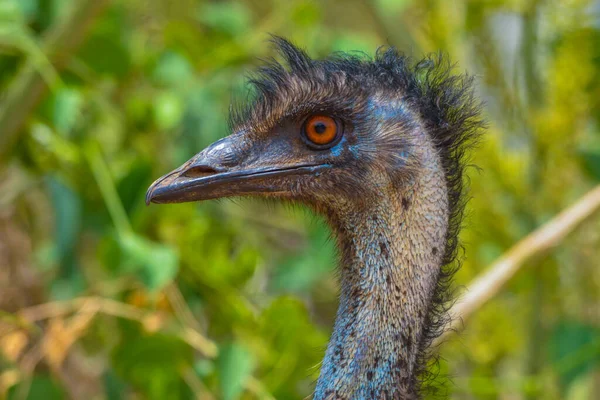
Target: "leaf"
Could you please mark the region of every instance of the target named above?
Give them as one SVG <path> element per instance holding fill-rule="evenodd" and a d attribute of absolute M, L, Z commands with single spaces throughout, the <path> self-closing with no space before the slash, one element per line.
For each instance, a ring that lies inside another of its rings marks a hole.
<path fill-rule="evenodd" d="M 125 398 L 127 386 L 116 374 L 113 369 L 108 369 L 103 376 L 104 385 L 106 394 L 106 398 L 110 400 L 120 400 Z"/>
<path fill-rule="evenodd" d="M 13 1 L 12 4 L 16 3 L 17 7 L 20 8 L 21 12 L 26 19 L 31 20 L 37 16 L 39 12 L 39 0 L 20 0 L 18 1 Z M 10 3 L 12 2 L 7 2 Z"/>
<path fill-rule="evenodd" d="M 270 371 L 267 379 L 263 379 L 269 390 L 275 398 L 298 398 L 302 397 L 298 387 L 291 386 L 285 383 L 292 381 L 297 382 L 307 379 L 308 371 L 319 372 L 313 367 L 321 361 L 322 354 L 314 349 L 324 349 L 327 341 L 327 335 L 320 331 L 312 322 L 306 307 L 302 301 L 291 296 L 281 296 L 274 300 L 262 313 L 259 320 L 263 351 L 261 358 L 262 366 Z M 281 362 L 285 358 L 285 363 Z"/>
<path fill-rule="evenodd" d="M 291 20 L 295 22 L 298 26 L 311 27 L 318 23 L 321 16 L 321 10 L 315 2 L 311 1 L 303 1 L 296 4 L 292 12 Z"/>
<path fill-rule="evenodd" d="M 52 117 L 53 123 L 57 131 L 63 135 L 69 137 L 69 135 L 76 123 L 83 103 L 83 97 L 78 90 L 71 88 L 62 88 L 55 93 L 52 103 Z"/>
<path fill-rule="evenodd" d="M 113 363 L 116 374 L 145 394 L 148 399 L 186 398 L 187 389 L 181 377 L 181 371 L 192 367 L 193 351 L 188 345 L 177 338 L 163 334 L 145 334 L 139 333 L 134 337 L 130 337 L 119 344 L 113 352 Z"/>
<path fill-rule="evenodd" d="M 180 121 L 184 112 L 184 105 L 180 97 L 172 92 L 164 92 L 156 96 L 153 104 L 154 116 L 155 121 L 159 129 L 164 130 L 174 128 Z"/>
<path fill-rule="evenodd" d="M 215 366 L 213 361 L 208 359 L 203 358 L 199 360 L 194 364 L 194 369 L 198 375 L 198 376 L 203 377 L 204 377 L 208 376 L 214 372 Z"/>
<path fill-rule="evenodd" d="M 173 280 L 177 273 L 179 268 L 179 259 L 174 249 L 168 246 L 152 242 L 140 236 L 133 234 L 127 234 L 120 237 L 120 245 L 125 257 L 125 269 L 131 271 L 138 273 L 139 277 L 150 290 L 158 291 Z"/>
<path fill-rule="evenodd" d="M 550 340 L 550 359 L 555 369 L 558 372 L 563 389 L 567 388 L 578 378 L 600 364 L 600 333 L 597 328 L 577 322 L 563 321 L 556 326 L 553 331 Z"/>
<path fill-rule="evenodd" d="M 28 1 L 25 1 L 24 4 L 18 4 L 21 2 L 9 1 L 0 1 L 0 26 L 4 27 L 9 24 L 15 24 L 13 23 L 22 24 L 23 22 L 23 16 L 25 9 L 26 11 Z"/>
<path fill-rule="evenodd" d="M 404 10 L 408 6 L 412 3 L 412 0 L 376 0 L 376 6 L 380 9 L 382 13 L 390 14 L 391 13 L 398 13 Z"/>
<path fill-rule="evenodd" d="M 131 215 L 132 211 L 136 208 L 144 205 L 144 198 L 148 183 L 151 179 L 151 165 L 147 162 L 143 160 L 139 160 L 134 163 L 129 171 L 117 184 L 117 191 L 127 215 Z"/>
<path fill-rule="evenodd" d="M 50 376 L 43 374 L 37 374 L 32 380 L 28 391 L 27 400 L 37 400 L 41 399 L 48 400 L 61 400 L 67 398 L 58 384 Z M 11 388 L 8 398 L 11 400 L 16 400 L 22 398 L 18 395 L 21 391 L 20 385 L 27 385 L 27 382 L 23 382 L 18 385 Z"/>
<path fill-rule="evenodd" d="M 80 50 L 79 53 L 81 60 L 87 64 L 91 69 L 100 74 L 107 75 L 113 75 L 117 77 L 124 77 L 128 72 L 131 66 L 130 53 L 120 40 L 121 33 L 112 27 L 104 32 L 94 34 L 88 38 Z"/>
<path fill-rule="evenodd" d="M 309 247 L 301 249 L 298 253 L 292 254 L 284 260 L 281 266 L 275 272 L 272 284 L 275 291 L 284 291 L 301 292 L 311 287 L 320 279 L 331 272 L 335 266 L 334 250 L 333 243 L 329 240 L 330 234 L 328 228 L 321 223 L 310 225 L 313 227 L 309 233 L 308 237 L 309 241 Z"/>
<path fill-rule="evenodd" d="M 233 400 L 239 398 L 244 388 L 246 382 L 250 376 L 252 371 L 254 362 L 252 355 L 246 347 L 236 341 L 222 346 L 219 351 L 218 368 L 220 380 L 221 392 L 224 400 Z"/>
<path fill-rule="evenodd" d="M 55 215 L 55 233 L 54 237 L 61 268 L 61 275 L 64 277 L 72 275 L 76 269 L 75 249 L 78 243 L 78 237 L 81 230 L 82 207 L 79 195 L 54 177 L 51 176 L 47 178 L 47 183 Z"/>
<path fill-rule="evenodd" d="M 205 4 L 200 13 L 200 20 L 206 25 L 216 30 L 228 33 L 233 36 L 240 35 L 250 27 L 251 17 L 248 9 L 245 4 L 237 2 L 221 2 L 215 3 L 211 2 Z"/>
<path fill-rule="evenodd" d="M 579 377 L 570 385 L 569 389 L 564 398 L 566 400 L 586 400 L 593 399 L 594 393 L 594 375 L 595 374 L 591 373 L 584 376 Z"/>
<path fill-rule="evenodd" d="M 592 151 L 584 150 L 580 152 L 581 160 L 583 164 L 584 168 L 595 180 L 600 181 L 600 151 Z"/>
<path fill-rule="evenodd" d="M 345 34 L 347 35 L 336 38 L 332 44 L 332 51 L 342 51 L 349 52 L 360 51 L 368 53 L 371 53 L 373 49 L 377 42 L 374 36 L 362 34 L 360 35 L 352 33 Z"/>
<path fill-rule="evenodd" d="M 187 84 L 193 77 L 193 69 L 189 61 L 181 54 L 174 52 L 167 52 L 161 56 L 154 71 L 153 76 L 156 81 L 164 85 L 174 87 L 180 87 Z"/>

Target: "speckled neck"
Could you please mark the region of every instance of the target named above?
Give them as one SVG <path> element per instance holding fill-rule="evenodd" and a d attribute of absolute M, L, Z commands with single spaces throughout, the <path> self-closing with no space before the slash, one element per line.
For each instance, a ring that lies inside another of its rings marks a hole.
<path fill-rule="evenodd" d="M 448 205 L 445 181 L 435 151 L 424 148 L 419 156 L 428 167 L 413 175 L 411 185 L 390 183 L 382 191 L 379 202 L 360 209 L 346 211 L 330 218 L 330 222 L 336 232 L 341 253 L 341 291 L 339 307 L 334 328 L 314 395 L 315 400 L 343 399 L 348 400 L 409 399 L 418 398 L 417 360 L 423 341 L 424 326 L 440 271 L 448 222 Z"/>

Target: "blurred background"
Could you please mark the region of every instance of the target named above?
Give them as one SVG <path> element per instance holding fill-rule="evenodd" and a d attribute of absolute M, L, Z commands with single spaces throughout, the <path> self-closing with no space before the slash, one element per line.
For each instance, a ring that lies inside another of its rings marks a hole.
<path fill-rule="evenodd" d="M 489 131 L 472 158 L 479 169 L 470 168 L 471 196 L 462 237 L 465 259 L 456 284 L 465 286 L 510 247 L 600 183 L 600 3 L 586 0 L 418 0 L 275 0 L 253 1 L 155 0 L 0 0 L 0 399 L 301 399 L 311 394 L 338 305 L 334 248 L 323 222 L 302 210 L 268 206 L 258 201 L 229 201 L 145 207 L 144 195 L 149 184 L 227 132 L 229 99 L 245 91 L 244 78 L 264 58 L 272 55 L 267 33 L 286 36 L 319 58 L 335 51 L 359 50 L 372 54 L 379 45 L 391 44 L 416 57 L 442 49 L 458 64 L 457 72 L 469 71 L 476 76 L 479 95 L 485 100 Z M 599 399 L 600 390 L 600 215 L 585 220 L 556 248 L 532 258 L 491 301 L 477 308 L 460 335 L 450 334 L 442 350 L 439 372 L 450 377 L 446 392 L 451 399 Z"/>

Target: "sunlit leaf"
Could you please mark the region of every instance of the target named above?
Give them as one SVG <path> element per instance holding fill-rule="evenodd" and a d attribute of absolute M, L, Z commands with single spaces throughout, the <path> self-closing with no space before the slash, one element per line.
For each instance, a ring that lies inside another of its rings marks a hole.
<path fill-rule="evenodd" d="M 161 56 L 154 71 L 154 77 L 160 84 L 176 87 L 186 86 L 193 77 L 193 70 L 188 60 L 181 54 L 173 52 L 168 52 Z"/>
<path fill-rule="evenodd" d="M 105 387 L 106 395 L 109 400 L 118 400 L 125 399 L 125 393 L 127 389 L 127 386 L 123 380 L 115 374 L 115 373 L 111 368 L 103 375 L 104 387 Z"/>
<path fill-rule="evenodd" d="M 74 252 L 78 242 L 78 237 L 81 227 L 81 203 L 78 194 L 73 191 L 68 187 L 54 177 L 48 177 L 48 183 L 55 214 L 55 234 L 56 246 L 61 266 L 62 276 L 70 276 L 75 270 L 75 265 L 76 261 Z"/>
<path fill-rule="evenodd" d="M 312 1 L 301 1 L 296 4 L 293 10 L 291 19 L 300 26 L 304 26 L 308 27 L 312 26 L 320 19 L 321 15 L 321 11 L 317 3 Z"/>
<path fill-rule="evenodd" d="M 17 5 L 21 10 L 22 14 L 24 15 L 26 19 L 30 20 L 34 18 L 38 15 L 39 11 L 39 0 L 21 0 L 15 1 L 13 0 L 12 3 Z M 11 3 L 11 1 L 4 1 L 1 3 Z"/>
<path fill-rule="evenodd" d="M 376 3 L 381 12 L 388 13 L 397 13 L 403 10 L 412 3 L 412 0 L 376 0 Z"/>
<path fill-rule="evenodd" d="M 322 279 L 324 275 L 329 273 L 334 270 L 336 262 L 334 255 L 334 244 L 329 240 L 330 236 L 329 229 L 322 224 L 311 224 L 312 228 L 309 233 L 309 247 L 295 254 L 291 255 L 284 260 L 282 264 L 275 272 L 272 284 L 275 290 L 299 292 L 309 289 L 317 280 Z"/>
<path fill-rule="evenodd" d="M 183 371 L 192 365 L 192 351 L 185 343 L 174 337 L 161 334 L 144 335 L 140 334 L 130 340 L 123 342 L 116 347 L 113 353 L 113 358 L 115 362 L 115 372 L 123 379 L 145 394 L 146 398 L 160 400 L 168 398 L 186 398 L 187 388 L 181 376 Z"/>
<path fill-rule="evenodd" d="M 72 88 L 64 88 L 57 91 L 54 96 L 52 103 L 52 116 L 54 125 L 59 133 L 68 136 L 75 125 L 80 113 L 83 100 L 81 93 L 77 90 Z"/>
<path fill-rule="evenodd" d="M 178 272 L 179 264 L 179 260 L 176 252 L 170 247 L 162 244 L 154 243 L 140 236 L 132 234 L 124 235 L 120 238 L 120 245 L 123 250 L 125 258 L 126 270 L 136 272 L 147 287 L 152 290 L 159 290 L 172 281 Z"/>
<path fill-rule="evenodd" d="M 600 365 L 600 331 L 595 327 L 575 322 L 563 321 L 556 326 L 553 330 L 549 345 L 550 345 L 549 351 L 554 369 L 559 375 L 563 388 L 568 388 L 570 384 L 582 375 L 591 370 L 596 366 Z"/>
<path fill-rule="evenodd" d="M 27 393 L 26 400 L 37 400 L 41 399 L 48 400 L 63 400 L 68 398 L 61 388 L 58 382 L 57 382 L 49 376 L 41 373 L 40 375 L 34 376 L 31 382 L 31 386 L 23 393 Z M 21 385 L 28 385 L 28 382 L 24 382 L 12 388 L 8 397 L 11 400 L 17 400 L 21 398 L 17 395 L 21 392 Z"/>
<path fill-rule="evenodd" d="M 113 75 L 118 77 L 122 77 L 129 71 L 130 65 L 130 55 L 126 47 L 121 43 L 121 39 L 118 32 L 102 32 L 94 35 L 87 39 L 86 42 L 79 52 L 79 57 L 94 71 L 100 74 Z"/>
<path fill-rule="evenodd" d="M 580 152 L 582 162 L 586 170 L 596 181 L 600 181 L 600 151 L 582 151 Z"/>
<path fill-rule="evenodd" d="M 377 42 L 373 36 L 365 35 L 358 35 L 349 33 L 349 34 L 336 38 L 332 45 L 332 50 L 337 51 L 354 52 L 361 51 L 366 53 L 370 53 L 376 44 Z"/>
<path fill-rule="evenodd" d="M 224 400 L 233 400 L 238 399 L 244 388 L 244 385 L 251 374 L 254 362 L 252 355 L 247 348 L 240 343 L 236 342 L 232 342 L 220 347 L 219 351 L 218 368 L 220 379 L 221 392 Z"/>
<path fill-rule="evenodd" d="M 154 98 L 154 115 L 156 124 L 161 130 L 173 128 L 179 123 L 183 115 L 184 109 L 184 105 L 180 97 L 171 92 L 163 92 Z"/>
<path fill-rule="evenodd" d="M 151 180 L 151 165 L 147 162 L 140 160 L 132 165 L 131 169 L 128 172 L 117 184 L 117 191 L 126 212 L 130 214 L 134 209 L 145 205 L 144 197 L 148 184 Z"/>
<path fill-rule="evenodd" d="M 217 30 L 223 31 L 233 35 L 240 34 L 249 28 L 250 20 L 250 14 L 245 4 L 240 2 L 226 1 L 228 2 L 214 2 L 206 3 L 201 9 L 199 13 L 199 19 L 205 24 Z"/>

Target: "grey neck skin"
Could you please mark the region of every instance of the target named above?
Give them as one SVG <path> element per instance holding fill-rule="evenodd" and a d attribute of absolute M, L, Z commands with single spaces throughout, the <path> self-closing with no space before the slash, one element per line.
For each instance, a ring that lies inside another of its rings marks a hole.
<path fill-rule="evenodd" d="M 360 210 L 350 210 L 331 217 L 330 222 L 336 232 L 341 253 L 341 289 L 340 302 L 335 325 L 322 367 L 314 396 L 315 400 L 335 399 L 356 400 L 391 399 L 411 399 L 417 397 L 416 362 L 422 341 L 424 324 L 438 278 L 444 250 L 448 220 L 448 206 L 445 180 L 435 151 L 423 145 L 418 154 L 425 168 L 419 169 L 413 176 L 411 186 L 399 189 L 387 179 L 378 202 Z M 382 179 L 383 174 L 373 179 Z"/>

